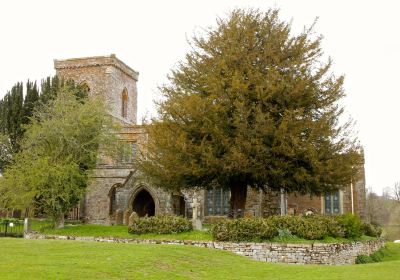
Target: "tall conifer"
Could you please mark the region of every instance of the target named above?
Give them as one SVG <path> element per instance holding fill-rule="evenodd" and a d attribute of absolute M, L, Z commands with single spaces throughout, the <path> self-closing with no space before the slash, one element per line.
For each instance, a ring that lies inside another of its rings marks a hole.
<path fill-rule="evenodd" d="M 264 13 L 258 10 L 235 10 L 225 19 L 218 19 L 216 27 L 207 29 L 204 35 L 192 39 L 192 50 L 169 76 L 170 83 L 161 88 L 164 99 L 158 105 L 159 117 L 148 126 L 149 137 L 148 152 L 138 163 L 138 168 L 159 186 L 169 188 L 210 188 L 217 185 L 231 190 L 231 208 L 236 210 L 245 208 L 247 188 L 282 190 L 286 191 L 319 195 L 350 184 L 354 165 L 360 163 L 359 148 L 355 139 L 348 136 L 352 129 L 347 125 L 342 125 L 338 120 L 343 111 L 338 103 L 344 95 L 343 77 L 335 77 L 330 71 L 331 61 L 322 61 L 321 37 L 314 37 L 312 27 L 297 35 L 292 35 L 290 24 L 280 21 L 276 9 Z"/>

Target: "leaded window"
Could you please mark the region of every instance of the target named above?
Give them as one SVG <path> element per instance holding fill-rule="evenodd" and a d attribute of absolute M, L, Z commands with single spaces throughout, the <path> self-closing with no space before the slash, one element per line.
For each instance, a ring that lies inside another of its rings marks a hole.
<path fill-rule="evenodd" d="M 325 208 L 325 214 L 332 215 L 336 215 L 341 213 L 340 208 L 340 195 L 339 191 L 333 193 L 327 194 L 324 196 Z"/>
<path fill-rule="evenodd" d="M 206 205 L 205 209 L 206 215 L 228 215 L 230 208 L 230 191 L 222 188 L 214 188 L 206 191 Z"/>

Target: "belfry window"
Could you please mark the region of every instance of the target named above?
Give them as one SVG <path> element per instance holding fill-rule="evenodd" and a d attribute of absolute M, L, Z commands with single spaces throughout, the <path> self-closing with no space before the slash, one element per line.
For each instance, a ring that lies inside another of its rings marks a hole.
<path fill-rule="evenodd" d="M 122 107 L 121 108 L 121 115 L 124 119 L 125 118 L 127 117 L 128 105 L 128 93 L 126 88 L 125 88 L 122 93 L 121 100 Z"/>
<path fill-rule="evenodd" d="M 229 214 L 230 206 L 230 191 L 222 188 L 214 188 L 212 189 L 206 190 L 205 209 L 206 215 L 227 215 Z"/>

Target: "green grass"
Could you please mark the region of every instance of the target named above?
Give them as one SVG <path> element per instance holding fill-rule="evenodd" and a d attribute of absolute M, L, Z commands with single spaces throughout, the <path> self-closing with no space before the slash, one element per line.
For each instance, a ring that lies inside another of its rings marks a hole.
<path fill-rule="evenodd" d="M 399 279 L 400 269 L 400 244 L 389 244 L 384 262 L 360 265 L 332 266 L 319 266 L 309 265 L 303 266 L 266 263 L 255 261 L 224 251 L 186 246 L 160 245 L 126 244 L 116 244 L 89 242 L 44 240 L 31 240 L 4 238 L 0 238 L 1 257 L 0 268 L 0 279 L 233 279 L 278 279 L 282 280 L 297 279 L 313 280 L 318 279 L 333 279 L 372 280 L 379 279 L 392 280 Z"/>
<path fill-rule="evenodd" d="M 81 236 L 104 237 L 132 238 L 147 239 L 170 240 L 192 240 L 194 241 L 199 240 L 208 241 L 212 240 L 211 234 L 207 231 L 193 231 L 174 234 L 147 234 L 137 235 L 128 233 L 128 226 L 108 226 L 88 224 L 66 224 L 65 228 L 59 229 L 55 229 L 51 228 L 50 222 L 33 220 L 31 228 L 35 230 L 45 234 L 60 235 Z"/>
<path fill-rule="evenodd" d="M 80 236 L 107 237 L 132 238 L 143 239 L 172 240 L 212 241 L 212 237 L 210 231 L 210 226 L 206 225 L 204 231 L 194 230 L 189 232 L 185 232 L 174 234 L 140 234 L 142 235 L 128 233 L 128 226 L 110 226 L 86 224 L 72 223 L 67 223 L 63 229 L 56 229 L 52 228 L 51 223 L 47 221 L 32 220 L 32 230 L 38 231 L 45 234 L 59 235 Z M 320 243 L 349 243 L 355 241 L 364 240 L 362 241 L 376 239 L 375 237 L 362 236 L 361 238 L 355 239 L 338 238 L 328 237 L 321 240 L 309 240 L 297 237 L 276 237 L 270 241 L 272 242 L 285 243 L 301 243 L 305 244 Z"/>
<path fill-rule="evenodd" d="M 144 239 L 171 240 L 181 240 L 204 241 L 211 241 L 212 239 L 211 233 L 209 232 L 210 226 L 206 226 L 204 231 L 193 231 L 174 234 L 147 234 L 137 235 L 128 233 L 128 229 L 127 226 L 110 226 L 87 224 L 66 224 L 65 228 L 59 229 L 52 229 L 50 222 L 46 221 L 32 220 L 32 230 L 38 231 L 45 234 L 54 235 L 84 236 L 99 237 L 116 237 L 121 238 Z M 319 243 L 348 243 L 361 240 L 371 240 L 376 238 L 365 236 L 360 237 L 362 238 L 355 239 L 335 238 L 327 237 L 322 240 L 308 240 L 296 237 L 286 238 L 288 237 L 277 237 L 271 240 L 271 242 L 286 243 L 302 243 L 306 244 Z"/>

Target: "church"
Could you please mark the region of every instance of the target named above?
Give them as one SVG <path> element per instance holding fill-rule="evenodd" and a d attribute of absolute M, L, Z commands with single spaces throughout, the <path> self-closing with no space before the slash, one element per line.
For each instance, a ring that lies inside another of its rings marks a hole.
<path fill-rule="evenodd" d="M 79 207 L 70 212 L 71 217 L 89 223 L 115 225 L 117 213 L 121 213 L 134 211 L 140 216 L 149 216 L 167 214 L 173 214 L 188 217 L 193 215 L 191 206 L 194 201 L 199 204 L 197 215 L 206 223 L 228 215 L 230 211 L 230 191 L 219 188 L 178 192 L 172 192 L 153 186 L 141 178 L 134 169 L 132 162 L 138 151 L 145 148 L 147 136 L 145 129 L 137 124 L 137 85 L 139 74 L 112 54 L 108 56 L 89 57 L 60 60 L 54 60 L 54 67 L 58 76 L 66 80 L 70 79 L 87 87 L 90 95 L 103 97 L 109 107 L 109 113 L 115 121 L 121 125 L 120 136 L 126 143 L 125 147 L 131 150 L 117 160 L 100 158 L 94 173 L 94 177 Z M 246 207 L 241 215 L 248 217 L 257 217 L 278 214 L 289 214 L 294 215 L 312 213 L 318 213 L 330 215 L 352 213 L 364 217 L 366 199 L 364 166 L 360 166 L 359 176 L 350 184 L 343 189 L 336 192 L 322 196 L 315 196 L 279 193 L 271 191 L 248 189 Z"/>

